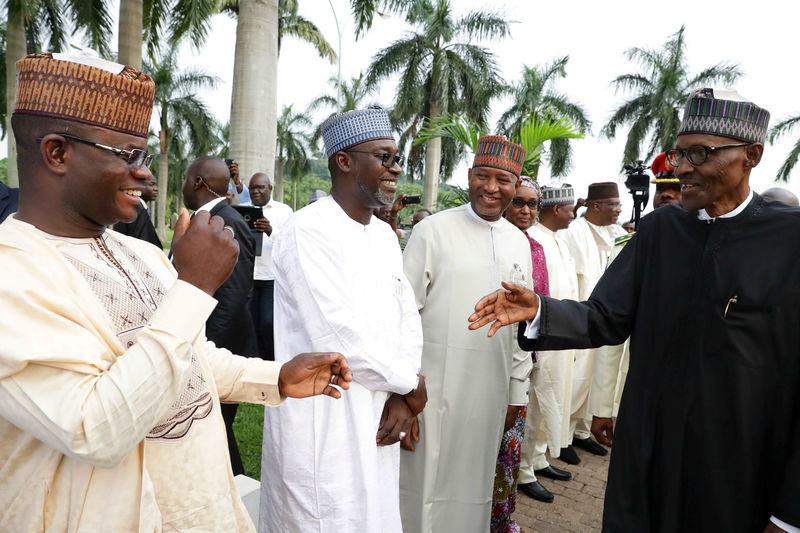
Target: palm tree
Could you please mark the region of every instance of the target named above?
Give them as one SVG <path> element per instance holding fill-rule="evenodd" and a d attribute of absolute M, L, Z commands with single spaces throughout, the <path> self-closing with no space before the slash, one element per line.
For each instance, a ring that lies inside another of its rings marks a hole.
<path fill-rule="evenodd" d="M 231 154 L 239 163 L 240 173 L 246 182 L 254 172 L 265 171 L 271 175 L 275 162 L 275 145 L 277 122 L 277 62 L 280 50 L 280 44 L 284 36 L 295 36 L 313 45 L 321 57 L 334 62 L 337 56 L 316 25 L 299 15 L 297 0 L 225 0 L 221 8 L 237 18 L 237 30 L 230 123 Z"/>
<path fill-rule="evenodd" d="M 417 0 L 406 5 L 406 21 L 418 29 L 376 53 L 368 70 L 366 82 L 371 87 L 390 76 L 399 73 L 400 77 L 392 114 L 394 121 L 405 124 L 405 138 L 414 137 L 421 125 L 429 125 L 442 114 L 459 113 L 484 126 L 486 122 L 490 100 L 501 88 L 495 57 L 484 47 L 472 43 L 476 39 L 506 37 L 509 32 L 508 22 L 495 12 L 475 11 L 458 18 L 454 16 L 450 0 Z M 433 137 L 425 144 L 425 159 L 424 206 L 429 209 L 435 209 L 443 152 L 441 137 Z M 457 150 L 451 149 L 446 155 L 456 155 Z"/>
<path fill-rule="evenodd" d="M 556 80 L 566 77 L 566 67 L 570 56 L 564 56 L 545 66 L 523 67 L 521 80 L 507 89 L 513 97 L 513 104 L 503 113 L 496 128 L 509 138 L 517 136 L 523 123 L 533 115 L 543 118 L 539 113 L 544 109 L 558 117 L 565 117 L 582 132 L 589 131 L 591 124 L 582 106 L 569 100 L 566 95 L 556 92 L 554 87 Z M 552 176 L 564 176 L 571 166 L 572 151 L 569 137 L 550 140 L 549 161 Z"/>
<path fill-rule="evenodd" d="M 277 201 L 283 202 L 284 173 L 288 174 L 295 188 L 293 193 L 294 209 L 296 209 L 296 180 L 310 170 L 310 163 L 307 155 L 306 148 L 310 140 L 309 135 L 300 128 L 309 128 L 312 124 L 308 115 L 301 113 L 293 113 L 292 105 L 284 107 L 281 115 L 277 123 L 277 143 L 276 174 L 274 196 Z"/>
<path fill-rule="evenodd" d="M 77 32 L 85 34 L 92 47 L 102 54 L 108 54 L 107 42 L 111 32 L 111 19 L 104 4 L 77 0 L 8 0 L 6 4 L 8 17 L 6 22 L 5 43 L 5 117 L 4 125 L 8 138 L 8 174 L 9 186 L 18 187 L 18 178 L 16 160 L 16 147 L 10 124 L 11 115 L 15 103 L 16 85 L 15 62 L 29 53 L 41 51 L 45 44 L 42 36 L 49 34 L 47 48 L 51 51 L 61 51 L 66 47 L 70 26 L 65 19 L 65 12 L 72 20 L 72 26 Z"/>
<path fill-rule="evenodd" d="M 349 111 L 365 107 L 365 100 L 373 92 L 364 82 L 364 77 L 362 72 L 359 76 L 351 78 L 350 81 L 342 80 L 341 83 L 336 76 L 332 76 L 329 80 L 329 85 L 336 90 L 335 94 L 330 93 L 319 96 L 310 103 L 307 109 L 310 113 L 320 109 L 328 108 L 337 113 Z"/>
<path fill-rule="evenodd" d="M 800 155 L 800 139 L 799 137 L 779 169 L 775 181 L 781 181 L 788 182 L 792 171 L 796 164 Z M 800 122 L 800 114 L 786 118 L 774 126 L 770 132 L 769 137 L 769 142 L 773 144 L 786 134 L 790 134 Z"/>
<path fill-rule="evenodd" d="M 608 123 L 602 128 L 601 135 L 614 140 L 619 126 L 631 124 L 623 155 L 623 164 L 640 159 L 641 146 L 650 138 L 645 159 L 649 159 L 655 154 L 671 148 L 674 144 L 680 124 L 679 113 L 693 89 L 711 86 L 720 82 L 730 85 L 736 81 L 742 74 L 737 64 L 721 63 L 705 68 L 694 76 L 689 75 L 686 58 L 684 26 L 669 38 L 661 50 L 651 50 L 635 47 L 626 51 L 627 58 L 638 62 L 643 68 L 642 72 L 620 75 L 612 82 L 617 90 L 628 90 L 633 92 L 633 96 L 616 108 Z"/>
<path fill-rule="evenodd" d="M 144 70 L 153 77 L 156 87 L 154 107 L 159 112 L 159 153 L 158 170 L 157 233 L 162 240 L 166 240 L 166 208 L 169 178 L 170 149 L 176 144 L 188 140 L 191 147 L 191 154 L 195 157 L 207 155 L 215 150 L 218 142 L 214 134 L 218 126 L 204 103 L 195 96 L 199 89 L 212 88 L 218 83 L 218 79 L 199 70 L 182 70 L 178 65 L 176 47 L 172 46 L 154 62 L 145 61 Z"/>

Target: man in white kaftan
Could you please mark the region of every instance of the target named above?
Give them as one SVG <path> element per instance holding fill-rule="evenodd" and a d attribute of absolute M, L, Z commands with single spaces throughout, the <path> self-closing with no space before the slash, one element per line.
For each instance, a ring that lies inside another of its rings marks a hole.
<path fill-rule="evenodd" d="M 419 440 L 414 451 L 401 451 L 400 493 L 404 532 L 408 533 L 457 531 L 461 533 L 485 533 L 489 527 L 496 461 L 507 413 L 527 404 L 528 379 L 532 365 L 530 354 L 519 350 L 512 328 L 491 339 L 464 329 L 464 317 L 469 315 L 476 300 L 507 281 L 531 286 L 532 263 L 529 243 L 522 232 L 500 216 L 512 199 L 522 162 L 515 165 L 514 157 L 524 157 L 524 150 L 500 137 L 485 137 L 480 140 L 470 177 L 470 203 L 429 216 L 416 225 L 404 252 L 405 271 L 413 288 L 422 319 L 424 342 L 421 373 L 425 376 L 428 389 L 428 405 L 419 418 Z M 489 157 L 498 152 L 506 157 Z"/>
<path fill-rule="evenodd" d="M 562 449 L 569 444 L 570 416 L 571 378 L 574 356 L 574 350 L 537 352 L 537 364 L 531 379 L 530 407 L 526 421 L 526 438 L 523 444 L 520 463 L 519 490 L 529 496 L 541 501 L 552 501 L 554 496 L 540 484 L 538 478 L 547 477 L 564 481 L 566 476 L 555 477 L 549 474 L 552 470 L 546 457 L 548 447 L 552 458 L 558 458 Z M 542 188 L 542 207 L 538 222 L 528 230 L 531 237 L 541 244 L 544 251 L 549 280 L 550 295 L 556 298 L 577 299 L 578 285 L 573 261 L 566 244 L 560 237 L 558 230 L 566 228 L 573 218 L 574 190 L 566 185 L 558 188 Z"/>
<path fill-rule="evenodd" d="M 579 293 L 578 299 L 582 301 L 588 299 L 597 282 L 605 271 L 614 245 L 614 239 L 627 233 L 622 227 L 616 224 L 621 208 L 618 187 L 614 181 L 590 184 L 587 199 L 587 210 L 585 216 L 575 220 L 561 235 L 568 246 L 574 261 L 578 280 Z M 598 455 L 605 455 L 607 451 L 590 439 L 591 416 L 589 412 L 589 394 L 591 387 L 594 350 L 577 350 L 573 370 L 571 409 L 571 433 L 572 443 Z"/>
<path fill-rule="evenodd" d="M 354 380 L 346 397 L 339 401 L 296 401 L 266 413 L 262 454 L 262 489 L 259 530 L 263 533 L 334 532 L 338 533 L 401 532 L 398 490 L 399 460 L 398 433 L 390 445 L 378 445 L 376 437 L 391 397 L 408 393 L 417 387 L 423 333 L 412 290 L 405 276 L 397 238 L 390 227 L 373 216 L 371 206 L 376 197 L 391 200 L 400 168 L 392 158 L 385 168 L 376 154 L 397 152 L 385 110 L 368 109 L 337 115 L 323 125 L 323 136 L 333 164 L 355 169 L 350 158 L 361 157 L 356 177 L 336 166 L 332 172 L 332 194 L 298 211 L 283 227 L 274 249 L 275 287 L 276 361 L 285 361 L 300 350 L 309 351 L 320 345 L 347 354 Z M 371 140 L 351 145 L 337 138 L 354 130 Z M 351 127 L 338 129 L 342 123 Z"/>

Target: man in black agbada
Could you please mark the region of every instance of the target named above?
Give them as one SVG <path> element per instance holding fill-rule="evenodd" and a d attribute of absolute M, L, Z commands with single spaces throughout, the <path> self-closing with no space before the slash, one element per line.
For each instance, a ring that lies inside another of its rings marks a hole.
<path fill-rule="evenodd" d="M 502 326 L 522 321 L 518 339 L 525 350 L 586 348 L 619 343 L 631 334 L 630 367 L 615 429 L 596 436 L 613 443 L 602 529 L 609 532 L 678 532 L 701 531 L 749 532 L 788 531 L 800 525 L 800 262 L 796 257 L 800 236 L 800 209 L 764 199 L 750 190 L 748 177 L 761 158 L 769 113 L 755 105 L 705 89 L 695 92 L 688 101 L 675 148 L 668 153 L 681 184 L 683 208 L 671 204 L 642 218 L 640 229 L 601 279 L 587 302 L 555 301 L 511 284 L 479 301 L 470 320 L 472 330 L 494 321 L 489 336 Z"/>

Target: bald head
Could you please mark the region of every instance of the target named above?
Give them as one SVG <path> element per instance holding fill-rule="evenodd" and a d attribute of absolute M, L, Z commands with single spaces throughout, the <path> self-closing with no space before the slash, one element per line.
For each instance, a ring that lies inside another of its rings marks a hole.
<path fill-rule="evenodd" d="M 193 161 L 187 168 L 186 172 L 187 176 L 196 175 L 201 176 L 210 189 L 220 196 L 225 196 L 230 178 L 230 172 L 223 159 L 212 156 L 204 156 Z"/>
<path fill-rule="evenodd" d="M 785 203 L 794 206 L 800 206 L 800 203 L 797 196 L 790 191 L 786 189 L 778 187 L 773 187 L 762 192 L 761 196 L 765 198 Z"/>
<path fill-rule="evenodd" d="M 216 198 L 226 197 L 230 175 L 228 167 L 222 159 L 211 156 L 203 156 L 190 163 L 185 172 L 185 178 L 182 190 L 186 207 L 195 210 Z"/>

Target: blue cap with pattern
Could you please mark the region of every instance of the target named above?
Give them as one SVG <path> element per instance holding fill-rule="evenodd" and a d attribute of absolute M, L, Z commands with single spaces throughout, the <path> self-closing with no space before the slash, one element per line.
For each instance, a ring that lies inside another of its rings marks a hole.
<path fill-rule="evenodd" d="M 370 140 L 381 139 L 394 139 L 393 133 L 388 114 L 385 109 L 378 107 L 372 107 L 365 109 L 355 110 L 333 115 L 326 120 L 321 126 L 321 132 L 323 137 L 327 159 L 331 157 L 337 152 L 347 148 Z"/>

